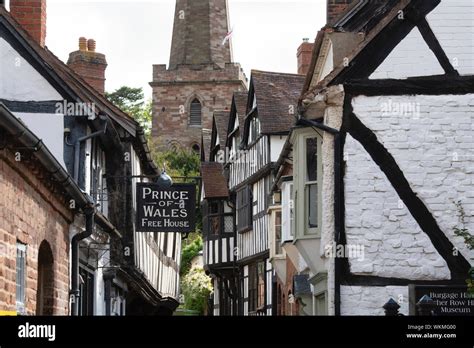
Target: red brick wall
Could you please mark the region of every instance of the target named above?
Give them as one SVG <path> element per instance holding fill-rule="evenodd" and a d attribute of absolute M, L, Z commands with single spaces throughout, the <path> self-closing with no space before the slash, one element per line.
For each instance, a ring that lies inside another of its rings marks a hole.
<path fill-rule="evenodd" d="M 36 303 L 38 268 L 38 253 L 41 242 L 46 241 L 51 248 L 53 255 L 53 278 L 46 287 L 53 287 L 53 295 L 52 312 L 56 315 L 68 315 L 69 267 L 69 225 L 73 217 L 65 203 L 60 201 L 35 175 L 41 173 L 35 170 L 35 173 L 22 162 L 15 162 L 11 153 L 2 150 L 0 154 L 0 282 L 0 311 L 16 311 L 16 246 L 17 240 L 27 245 L 26 275 L 26 310 L 28 315 L 34 315 L 36 311 Z"/>
<path fill-rule="evenodd" d="M 12 15 L 22 26 L 41 46 L 45 46 L 46 30 L 46 0 L 10 0 L 10 12 Z"/>
<path fill-rule="evenodd" d="M 71 52 L 67 64 L 90 85 L 101 94 L 104 94 L 105 90 L 105 83 L 106 79 L 105 74 L 107 66 L 105 55 L 100 53 L 87 51 L 79 51 Z"/>
<path fill-rule="evenodd" d="M 334 24 L 340 17 L 348 5 L 357 0 L 327 0 L 327 23 L 330 24 Z"/>
<path fill-rule="evenodd" d="M 294 294 L 293 291 L 293 278 L 298 272 L 288 256 L 286 259 L 286 279 L 284 284 L 277 276 L 277 285 L 279 289 L 278 293 L 279 299 L 277 299 L 277 306 L 278 304 L 277 313 L 278 315 L 287 316 L 299 316 L 299 305 L 295 297 L 295 302 L 291 305 L 289 302 L 289 298 L 290 294 Z"/>
<path fill-rule="evenodd" d="M 298 49 L 297 53 L 298 65 L 298 74 L 305 75 L 307 74 L 311 63 L 314 44 L 312 43 L 307 42 L 303 42 Z"/>

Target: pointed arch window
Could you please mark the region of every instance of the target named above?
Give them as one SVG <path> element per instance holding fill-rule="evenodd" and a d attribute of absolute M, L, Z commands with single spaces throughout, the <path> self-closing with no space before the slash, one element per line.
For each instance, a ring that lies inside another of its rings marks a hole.
<path fill-rule="evenodd" d="M 201 126 L 202 122 L 202 106 L 200 101 L 196 98 L 191 102 L 190 107 L 190 117 L 189 124 L 192 126 Z"/>

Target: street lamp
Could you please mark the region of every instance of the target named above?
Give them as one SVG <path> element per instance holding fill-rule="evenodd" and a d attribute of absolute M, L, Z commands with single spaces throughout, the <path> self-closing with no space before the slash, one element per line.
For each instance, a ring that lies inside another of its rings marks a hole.
<path fill-rule="evenodd" d="M 163 168 L 163 169 L 160 175 L 157 180 L 158 187 L 159 186 L 163 188 L 169 188 L 173 185 L 173 181 L 171 177 L 166 173 L 166 169 L 164 165 Z"/>

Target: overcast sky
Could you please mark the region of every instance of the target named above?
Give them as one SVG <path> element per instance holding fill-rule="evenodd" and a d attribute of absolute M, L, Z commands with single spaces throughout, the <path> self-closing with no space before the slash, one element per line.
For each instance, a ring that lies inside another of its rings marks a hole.
<path fill-rule="evenodd" d="M 106 90 L 111 91 L 123 85 L 135 87 L 143 87 L 147 97 L 151 97 L 151 88 L 148 84 L 152 78 L 152 64 L 168 64 L 171 42 L 175 3 L 175 0 L 66 0 L 48 0 L 47 35 L 46 43 L 49 49 L 61 59 L 66 62 L 70 52 L 78 49 L 78 37 L 94 38 L 97 42 L 97 51 L 106 54 L 108 63 Z M 251 69 L 282 72 L 296 73 L 296 49 L 305 37 L 309 38 L 313 41 L 317 32 L 325 23 L 325 0 L 229 0 L 230 23 L 234 30 L 232 41 L 234 61 L 240 63 L 249 78 Z"/>

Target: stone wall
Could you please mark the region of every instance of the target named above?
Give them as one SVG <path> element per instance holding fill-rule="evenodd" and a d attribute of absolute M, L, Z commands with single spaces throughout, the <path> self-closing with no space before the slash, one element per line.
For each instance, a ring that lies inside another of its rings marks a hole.
<path fill-rule="evenodd" d="M 193 71 L 190 66 L 182 66 L 176 70 L 167 70 L 163 64 L 154 66 L 153 82 L 151 84 L 153 88 L 153 121 L 152 136 L 158 147 L 165 148 L 176 145 L 191 148 L 194 144 L 201 145 L 201 133 L 203 129 L 211 129 L 213 112 L 219 110 L 230 110 L 233 93 L 237 91 L 245 91 L 246 87 L 244 83 L 245 77 L 239 64 L 226 64 L 226 69 L 215 69 L 211 66 Z M 189 106 L 195 97 L 202 103 L 202 127 L 189 126 Z M 207 153 L 210 149 L 205 149 Z"/>

